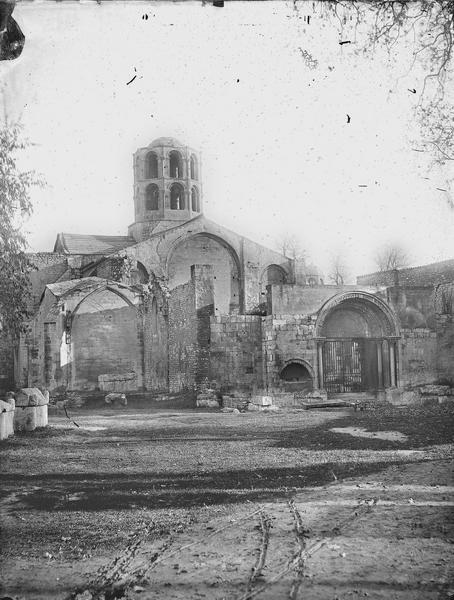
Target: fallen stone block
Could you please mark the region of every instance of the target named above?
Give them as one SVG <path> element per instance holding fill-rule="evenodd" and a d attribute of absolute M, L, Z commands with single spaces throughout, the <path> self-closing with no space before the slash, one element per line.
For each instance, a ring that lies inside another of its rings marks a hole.
<path fill-rule="evenodd" d="M 124 392 L 133 391 L 137 389 L 137 377 L 135 372 L 126 372 L 128 373 L 112 374 L 102 374 L 98 376 L 98 386 L 101 391 L 121 393 Z"/>
<path fill-rule="evenodd" d="M 311 400 L 311 399 L 319 401 L 320 400 L 326 401 L 328 397 L 327 391 L 318 389 L 319 390 L 313 390 L 305 394 L 304 397 L 307 400 Z"/>
<path fill-rule="evenodd" d="M 419 391 L 420 390 L 409 390 L 407 391 L 403 391 L 401 395 L 400 403 L 406 405 L 413 404 L 417 404 L 421 402 L 421 397 Z"/>
<path fill-rule="evenodd" d="M 273 400 L 271 396 L 267 395 L 254 395 L 252 398 L 252 402 L 257 405 L 260 406 L 271 406 L 273 402 Z"/>
<path fill-rule="evenodd" d="M 197 398 L 196 405 L 197 407 L 210 408 L 219 408 L 219 404 L 218 400 L 211 398 Z"/>
<path fill-rule="evenodd" d="M 109 405 L 116 406 L 114 405 L 121 406 L 127 406 L 127 399 L 125 394 L 115 393 L 111 393 L 106 395 L 105 399 L 105 403 Z"/>
<path fill-rule="evenodd" d="M 16 407 L 22 407 L 43 406 L 48 404 L 48 400 L 38 388 L 34 387 L 30 388 L 23 388 L 18 391 L 15 399 Z"/>
<path fill-rule="evenodd" d="M 421 395 L 426 396 L 443 396 L 451 394 L 451 387 L 448 385 L 438 385 L 432 384 L 430 385 L 426 385 L 419 388 Z"/>
<path fill-rule="evenodd" d="M 31 388 L 23 388 L 16 392 L 14 418 L 14 431 L 32 431 L 38 427 L 44 427 L 48 425 L 48 400 L 37 387 Z"/>
<path fill-rule="evenodd" d="M 48 425 L 48 405 L 34 406 L 25 406 L 27 407 L 20 406 L 15 408 L 14 415 L 14 431 L 32 431 L 39 427 L 44 427 Z"/>

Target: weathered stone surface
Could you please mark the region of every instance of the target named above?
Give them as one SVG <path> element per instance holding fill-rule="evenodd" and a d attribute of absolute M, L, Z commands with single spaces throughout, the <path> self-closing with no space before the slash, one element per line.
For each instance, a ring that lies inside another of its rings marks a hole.
<path fill-rule="evenodd" d="M 420 403 L 421 399 L 420 395 L 419 390 L 411 390 L 407 391 L 403 391 L 401 395 L 401 399 L 400 403 L 405 405 L 410 404 L 415 404 Z"/>
<path fill-rule="evenodd" d="M 45 427 L 48 423 L 48 404 L 37 406 L 16 407 L 14 414 L 14 431 L 32 431 L 38 427 Z"/>
<path fill-rule="evenodd" d="M 47 405 L 48 401 L 39 389 L 35 387 L 30 388 L 23 388 L 19 390 L 16 395 L 16 407 L 21 407 L 42 406 Z"/>
<path fill-rule="evenodd" d="M 273 399 L 271 396 L 265 395 L 254 395 L 251 400 L 253 404 L 257 404 L 256 405 L 265 407 L 266 406 L 271 406 L 273 403 Z"/>
<path fill-rule="evenodd" d="M 433 396 L 437 396 L 450 395 L 452 391 L 451 387 L 447 385 L 426 385 L 419 388 L 421 395 L 426 396 L 428 395 Z"/>
<path fill-rule="evenodd" d="M 126 372 L 128 373 L 108 374 L 103 374 L 98 376 L 99 389 L 102 391 L 111 392 L 125 392 L 137 390 L 137 377 L 135 372 Z"/>
<path fill-rule="evenodd" d="M 111 393 L 106 395 L 105 399 L 105 403 L 109 405 L 116 406 L 114 405 L 121 406 L 127 406 L 127 399 L 125 394 L 115 393 Z"/>
<path fill-rule="evenodd" d="M 0 440 L 6 439 L 10 436 L 14 434 L 14 414 L 15 410 L 13 405 L 8 402 L 2 401 L 0 399 Z M 14 399 L 11 400 L 14 402 Z"/>
<path fill-rule="evenodd" d="M 197 407 L 210 408 L 219 408 L 219 402 L 217 399 L 209 398 L 199 398 L 198 396 L 197 401 Z"/>
<path fill-rule="evenodd" d="M 327 391 L 325 390 L 318 389 L 309 392 L 305 395 L 305 399 L 310 400 L 310 399 L 323 400 L 327 400 L 328 396 Z"/>

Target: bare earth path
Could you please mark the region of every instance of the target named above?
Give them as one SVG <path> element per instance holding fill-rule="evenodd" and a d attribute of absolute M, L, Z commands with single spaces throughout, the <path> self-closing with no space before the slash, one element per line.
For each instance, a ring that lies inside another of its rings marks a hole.
<path fill-rule="evenodd" d="M 453 408 L 442 406 L 430 409 L 385 409 L 355 413 L 349 410 L 239 415 L 191 411 L 79 411 L 71 415 L 78 428 L 63 415 L 52 416 L 48 429 L 1 442 L 2 596 L 25 599 L 194 598 L 245 600 L 249 598 L 327 600 L 356 598 L 410 600 L 454 598 L 454 483 L 452 475 Z M 368 431 L 371 437 L 357 437 L 331 429 L 352 427 Z M 380 431 L 402 433 L 394 439 L 381 439 Z"/>

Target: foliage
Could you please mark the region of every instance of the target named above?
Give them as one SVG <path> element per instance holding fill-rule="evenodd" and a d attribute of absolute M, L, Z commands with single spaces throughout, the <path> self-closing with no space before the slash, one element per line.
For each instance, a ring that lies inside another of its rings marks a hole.
<path fill-rule="evenodd" d="M 421 128 L 421 137 L 424 152 L 429 150 L 436 163 L 441 164 L 454 159 L 453 113 L 454 114 L 452 91 L 452 61 L 454 34 L 454 0 L 320 0 L 312 3 L 313 10 L 338 29 L 341 43 L 352 43 L 364 53 L 369 53 L 380 45 L 385 46 L 391 57 L 399 45 L 413 44 L 413 58 L 409 68 L 409 73 L 417 63 L 425 74 L 419 90 L 414 90 L 418 95 L 418 101 L 414 109 L 414 115 Z M 308 4 L 294 0 L 295 10 Z M 308 57 L 302 56 L 306 63 Z M 316 63 L 316 57 L 311 57 Z"/>
<path fill-rule="evenodd" d="M 328 279 L 336 285 L 344 285 L 345 281 L 348 276 L 348 269 L 344 260 L 341 255 L 336 255 L 331 257 L 331 259 L 328 274 Z"/>
<path fill-rule="evenodd" d="M 375 261 L 379 271 L 385 271 L 403 268 L 409 265 L 409 259 L 407 254 L 403 248 L 396 244 L 388 244 L 378 251 L 376 255 Z"/>
<path fill-rule="evenodd" d="M 278 241 L 282 254 L 292 259 L 297 260 L 305 260 L 307 254 L 302 246 L 301 242 L 298 237 L 292 234 L 288 233 L 284 233 Z"/>
<path fill-rule="evenodd" d="M 30 289 L 28 273 L 33 268 L 25 252 L 26 246 L 26 241 L 21 228 L 23 219 L 31 214 L 32 208 L 30 197 L 30 188 L 36 185 L 42 185 L 42 182 L 33 171 L 23 171 L 18 164 L 20 154 L 29 144 L 21 138 L 21 128 L 18 124 L 10 125 L 6 124 L 0 127 L 0 326 L 4 335 L 15 337 L 20 332 L 24 320 L 28 315 L 28 304 Z"/>

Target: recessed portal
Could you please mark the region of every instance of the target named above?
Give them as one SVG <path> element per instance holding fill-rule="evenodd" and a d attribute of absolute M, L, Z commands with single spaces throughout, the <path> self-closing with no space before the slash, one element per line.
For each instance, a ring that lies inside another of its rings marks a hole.
<path fill-rule="evenodd" d="M 291 392 L 298 391 L 311 391 L 313 386 L 312 376 L 307 368 L 301 362 L 289 362 L 282 370 L 280 374 L 280 379 L 282 380 L 284 389 Z"/>

